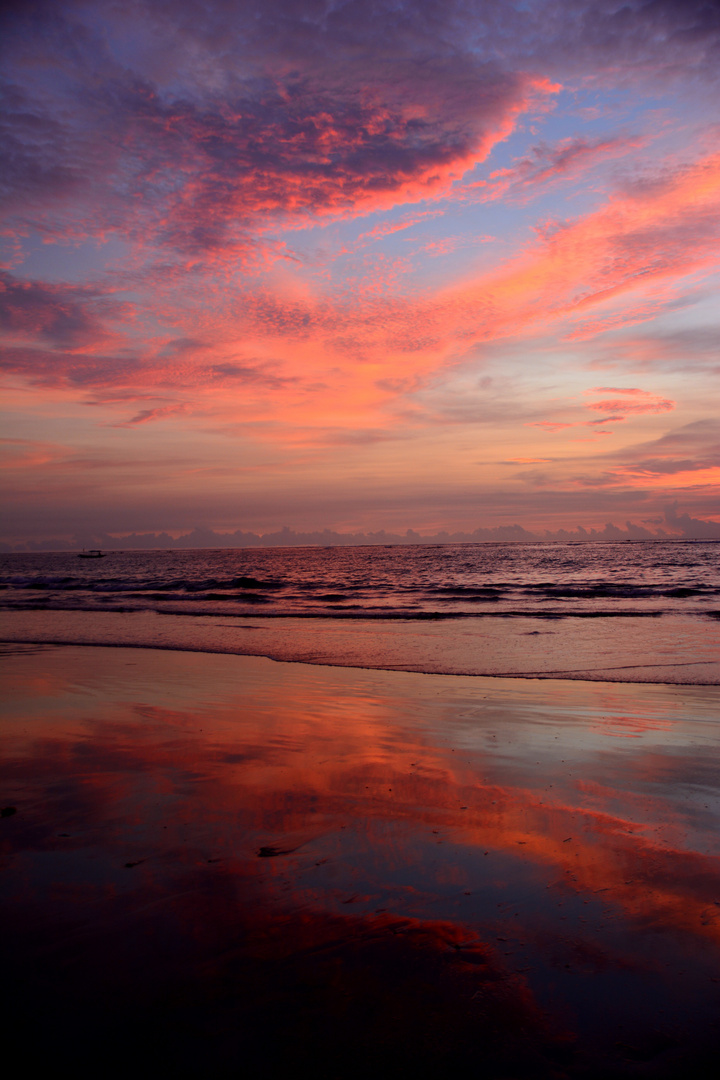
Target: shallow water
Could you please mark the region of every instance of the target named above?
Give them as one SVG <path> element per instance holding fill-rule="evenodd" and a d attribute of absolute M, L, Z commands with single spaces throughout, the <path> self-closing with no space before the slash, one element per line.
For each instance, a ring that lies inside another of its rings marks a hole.
<path fill-rule="evenodd" d="M 277 1075 L 277 1069 L 308 1065 L 321 1077 L 461 1068 L 492 1077 L 710 1076 L 720 1048 L 720 690 L 714 688 L 451 677 L 280 664 L 256 658 L 125 649 L 14 647 L 4 656 L 4 802 L 18 811 L 2 819 L 3 882 L 4 978 L 13 991 L 6 1018 L 41 1064 L 69 1061 L 81 1069 L 106 1060 L 108 1069 L 161 1068 L 165 1073 Z"/>
<path fill-rule="evenodd" d="M 720 620 L 681 615 L 658 618 L 630 617 L 619 619 L 568 617 L 467 618 L 450 620 L 356 620 L 283 618 L 265 619 L 208 616 L 184 617 L 153 612 L 17 611 L 5 616 L 2 636 L 6 641 L 144 647 L 258 656 L 314 664 L 434 673 L 684 684 L 720 685 Z"/>

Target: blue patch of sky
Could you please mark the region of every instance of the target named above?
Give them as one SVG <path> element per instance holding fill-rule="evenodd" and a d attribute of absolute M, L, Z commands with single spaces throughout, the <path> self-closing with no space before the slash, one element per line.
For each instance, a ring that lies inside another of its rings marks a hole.
<path fill-rule="evenodd" d="M 130 245 L 115 237 L 105 241 L 94 239 L 71 243 L 57 242 L 49 244 L 44 242 L 38 234 L 32 234 L 22 241 L 23 260 L 21 266 L 21 272 L 24 277 L 50 282 L 85 282 L 107 277 L 108 264 L 120 260 L 130 253 Z"/>

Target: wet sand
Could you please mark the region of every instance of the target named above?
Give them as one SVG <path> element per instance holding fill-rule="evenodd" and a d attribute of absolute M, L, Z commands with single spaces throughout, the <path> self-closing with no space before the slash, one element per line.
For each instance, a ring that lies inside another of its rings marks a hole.
<path fill-rule="evenodd" d="M 598 617 L 543 615 L 512 617 L 477 617 L 382 620 L 361 617 L 303 618 L 204 615 L 190 616 L 155 612 L 41 611 L 13 611 L 3 630 L 5 641 L 32 643 L 122 646 L 259 656 L 286 662 L 426 673 L 601 681 L 720 685 L 720 619 L 685 615 Z"/>
<path fill-rule="evenodd" d="M 714 1076 L 720 1051 L 720 688 L 432 675 L 289 664 L 253 657 L 116 648 L 14 646 L 4 648 L 2 875 L 4 1014 L 27 1064 L 85 1074 L 162 1071 L 163 1075 L 272 1076 L 287 1068 L 324 1077 L 436 1075 L 442 1068 L 493 1078 Z"/>

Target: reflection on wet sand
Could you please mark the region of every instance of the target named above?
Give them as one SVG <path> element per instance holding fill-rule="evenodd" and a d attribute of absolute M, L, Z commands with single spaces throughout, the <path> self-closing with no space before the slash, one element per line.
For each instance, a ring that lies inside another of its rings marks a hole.
<path fill-rule="evenodd" d="M 18 810 L 1 821 L 4 925 L 14 927 L 2 951 L 14 1028 L 41 1063 L 67 1061 L 86 1069 L 113 1050 L 105 1071 L 145 1063 L 175 1073 L 272 1075 L 279 1067 L 309 1063 L 317 1075 L 339 1076 L 458 1066 L 492 1077 L 712 1076 L 720 1047 L 720 876 L 718 872 L 718 689 L 519 681 L 302 667 L 253 658 L 116 649 L 19 648 L 5 657 L 4 803 Z"/>

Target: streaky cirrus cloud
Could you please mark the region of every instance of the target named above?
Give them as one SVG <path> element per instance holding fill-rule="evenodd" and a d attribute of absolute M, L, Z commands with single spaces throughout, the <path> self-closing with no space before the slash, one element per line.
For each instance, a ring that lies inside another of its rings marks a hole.
<path fill-rule="evenodd" d="M 615 411 L 623 415 L 609 417 L 605 419 L 619 420 L 624 419 L 626 414 L 661 413 L 673 410 L 677 404 L 673 401 L 637 388 L 623 388 L 597 387 L 585 393 L 609 392 L 619 396 L 588 403 L 585 407 L 606 413 Z"/>
<path fill-rule="evenodd" d="M 611 162 L 647 145 L 648 137 L 612 136 L 593 139 L 577 134 L 561 140 L 553 145 L 542 143 L 533 146 L 529 155 L 513 162 L 511 166 L 491 172 L 487 180 L 474 181 L 461 189 L 463 197 L 475 197 L 483 200 L 536 198 L 539 190 L 559 182 L 574 179 L 580 174 L 597 166 Z"/>

